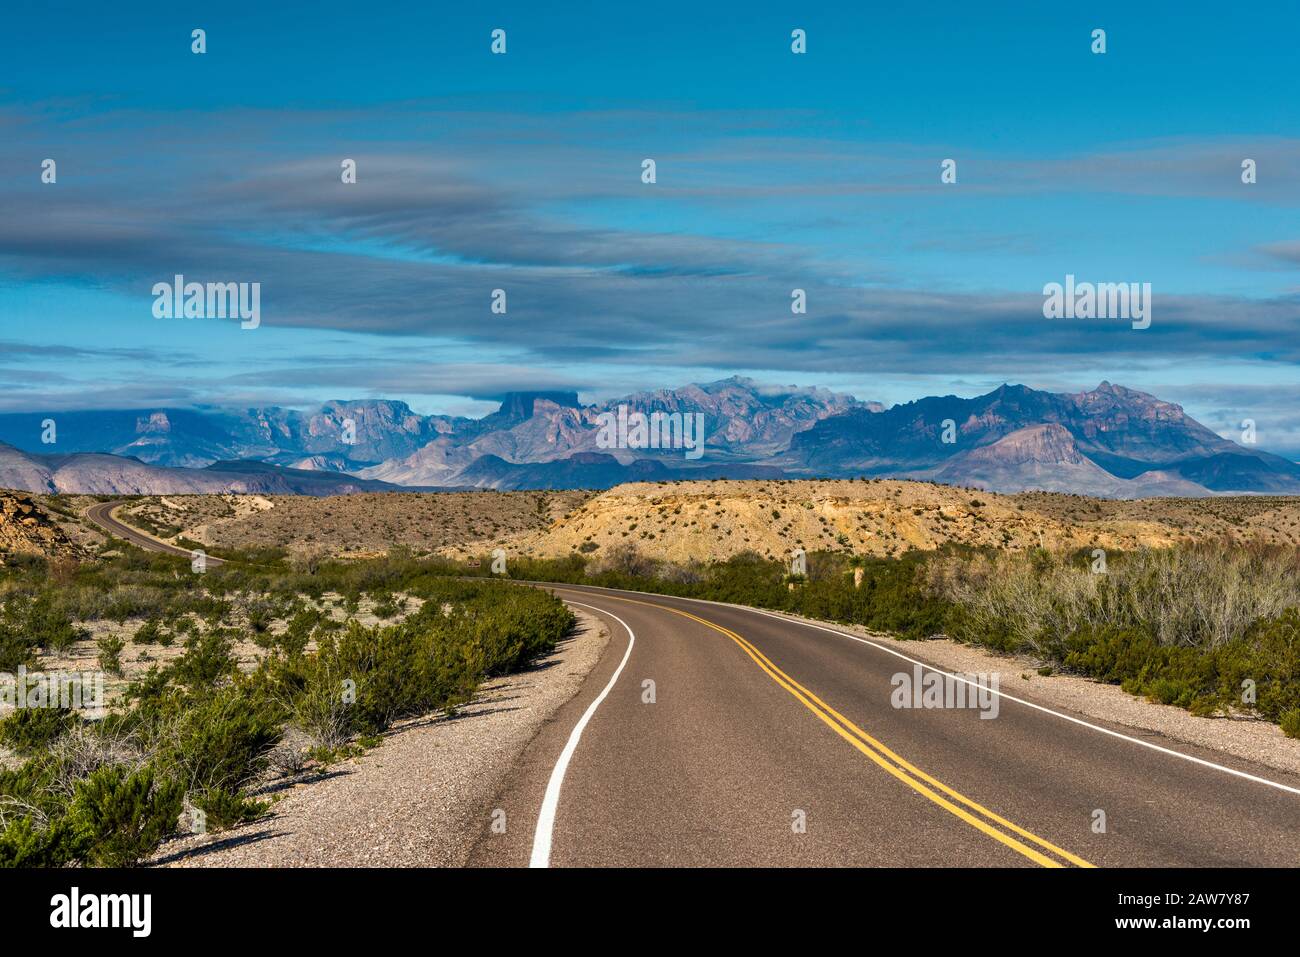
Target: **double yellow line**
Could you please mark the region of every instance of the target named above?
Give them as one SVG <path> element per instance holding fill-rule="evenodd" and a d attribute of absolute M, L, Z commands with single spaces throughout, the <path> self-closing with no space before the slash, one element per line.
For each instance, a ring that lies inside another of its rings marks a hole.
<path fill-rule="evenodd" d="M 846 741 L 887 772 L 959 819 L 1042 866 L 1057 868 L 1072 865 L 1087 868 L 1096 866 L 1083 859 L 1018 826 L 963 795 L 912 765 L 830 706 L 779 668 L 748 640 L 721 625 L 673 607 L 610 595 L 604 597 L 670 612 L 697 622 L 730 638 L 767 674 Z"/>

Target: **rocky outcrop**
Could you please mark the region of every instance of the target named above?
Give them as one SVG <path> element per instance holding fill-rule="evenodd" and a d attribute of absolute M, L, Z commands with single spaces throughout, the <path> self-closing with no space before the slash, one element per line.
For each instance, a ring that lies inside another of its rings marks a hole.
<path fill-rule="evenodd" d="M 4 563 L 7 555 L 18 553 L 39 554 L 47 556 L 70 555 L 76 553 L 77 549 L 58 526 L 29 497 L 0 491 L 0 564 Z"/>

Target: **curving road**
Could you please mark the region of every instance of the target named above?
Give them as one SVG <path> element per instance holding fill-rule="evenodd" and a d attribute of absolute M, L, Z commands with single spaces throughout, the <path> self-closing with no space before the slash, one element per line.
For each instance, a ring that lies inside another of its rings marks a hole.
<path fill-rule="evenodd" d="M 915 866 L 1293 866 L 1300 862 L 1300 779 L 1155 735 L 1047 709 L 1025 698 L 1008 680 L 994 719 L 969 708 L 895 708 L 893 675 L 913 672 L 915 661 L 862 639 L 754 609 L 580 586 L 547 586 L 558 596 L 599 616 L 611 632 L 609 648 L 578 694 L 526 749 L 497 801 L 509 822 L 504 835 L 485 827 L 471 860 L 479 865 L 590 866 L 806 865 Z"/>
<path fill-rule="evenodd" d="M 143 549 L 190 558 L 191 551 L 157 539 L 136 528 L 125 523 L 114 517 L 113 513 L 116 508 L 127 503 L 122 501 L 111 501 L 90 506 L 84 514 L 86 518 L 113 536 L 123 539 Z M 205 562 L 209 565 L 223 565 L 225 560 L 208 555 Z"/>
<path fill-rule="evenodd" d="M 1294 866 L 1300 863 L 1300 778 L 1166 738 L 1039 705 L 1006 681 L 995 710 L 966 707 L 895 707 L 896 675 L 938 672 L 921 659 L 846 633 L 756 609 L 585 586 L 547 585 L 556 596 L 599 617 L 610 631 L 608 648 L 576 697 L 563 707 L 522 753 L 495 802 L 508 823 L 503 834 L 486 823 L 469 861 L 480 866 L 1132 866 Z M 93 505 L 86 516 L 106 530 L 146 549 L 189 555 L 112 518 L 113 502 Z"/>

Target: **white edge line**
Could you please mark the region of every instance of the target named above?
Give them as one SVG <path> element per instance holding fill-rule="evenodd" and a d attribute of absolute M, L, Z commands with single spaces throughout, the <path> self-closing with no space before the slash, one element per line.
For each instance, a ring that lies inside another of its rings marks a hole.
<path fill-rule="evenodd" d="M 1190 755 L 1106 728 L 1081 719 L 1011 695 L 1004 691 L 982 688 L 1006 699 L 1100 733 L 1196 764 L 1300 796 L 1300 789 Z M 724 602 L 653 593 L 629 592 L 633 594 L 682 600 L 742 610 L 849 639 L 869 646 L 913 664 L 971 685 L 976 684 L 969 679 L 910 657 L 896 650 L 857 635 L 757 608 Z M 581 586 L 595 589 L 602 586 Z M 606 591 L 620 591 L 614 588 Z"/>
<path fill-rule="evenodd" d="M 535 830 L 529 868 L 548 868 L 549 864 L 555 816 L 566 770 L 583 732 L 598 707 L 613 688 L 629 658 L 636 638 L 632 630 L 622 619 L 604 609 L 576 601 L 567 603 L 587 608 L 608 615 L 628 631 L 629 641 L 622 659 L 606 686 L 591 703 L 573 729 L 553 769 L 544 795 Z"/>
<path fill-rule="evenodd" d="M 1014 696 L 1000 690 L 995 690 L 983 685 L 982 690 L 991 691 L 998 696 L 1033 709 L 1110 736 L 1197 764 L 1294 794 L 1300 795 L 1300 789 L 1177 751 L 1088 722 L 1081 719 Z M 976 682 L 959 674 L 952 673 L 912 658 L 888 647 L 853 634 L 756 609 L 750 609 L 761 615 L 819 630 L 868 645 L 901 659 L 975 687 Z"/>

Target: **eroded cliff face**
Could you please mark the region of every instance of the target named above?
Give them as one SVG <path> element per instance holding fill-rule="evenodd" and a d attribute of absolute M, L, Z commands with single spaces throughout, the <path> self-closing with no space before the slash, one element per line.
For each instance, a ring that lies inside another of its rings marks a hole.
<path fill-rule="evenodd" d="M 0 564 L 4 563 L 8 555 L 25 553 L 52 556 L 69 555 L 75 553 L 77 549 L 64 533 L 31 498 L 17 493 L 0 491 Z"/>

